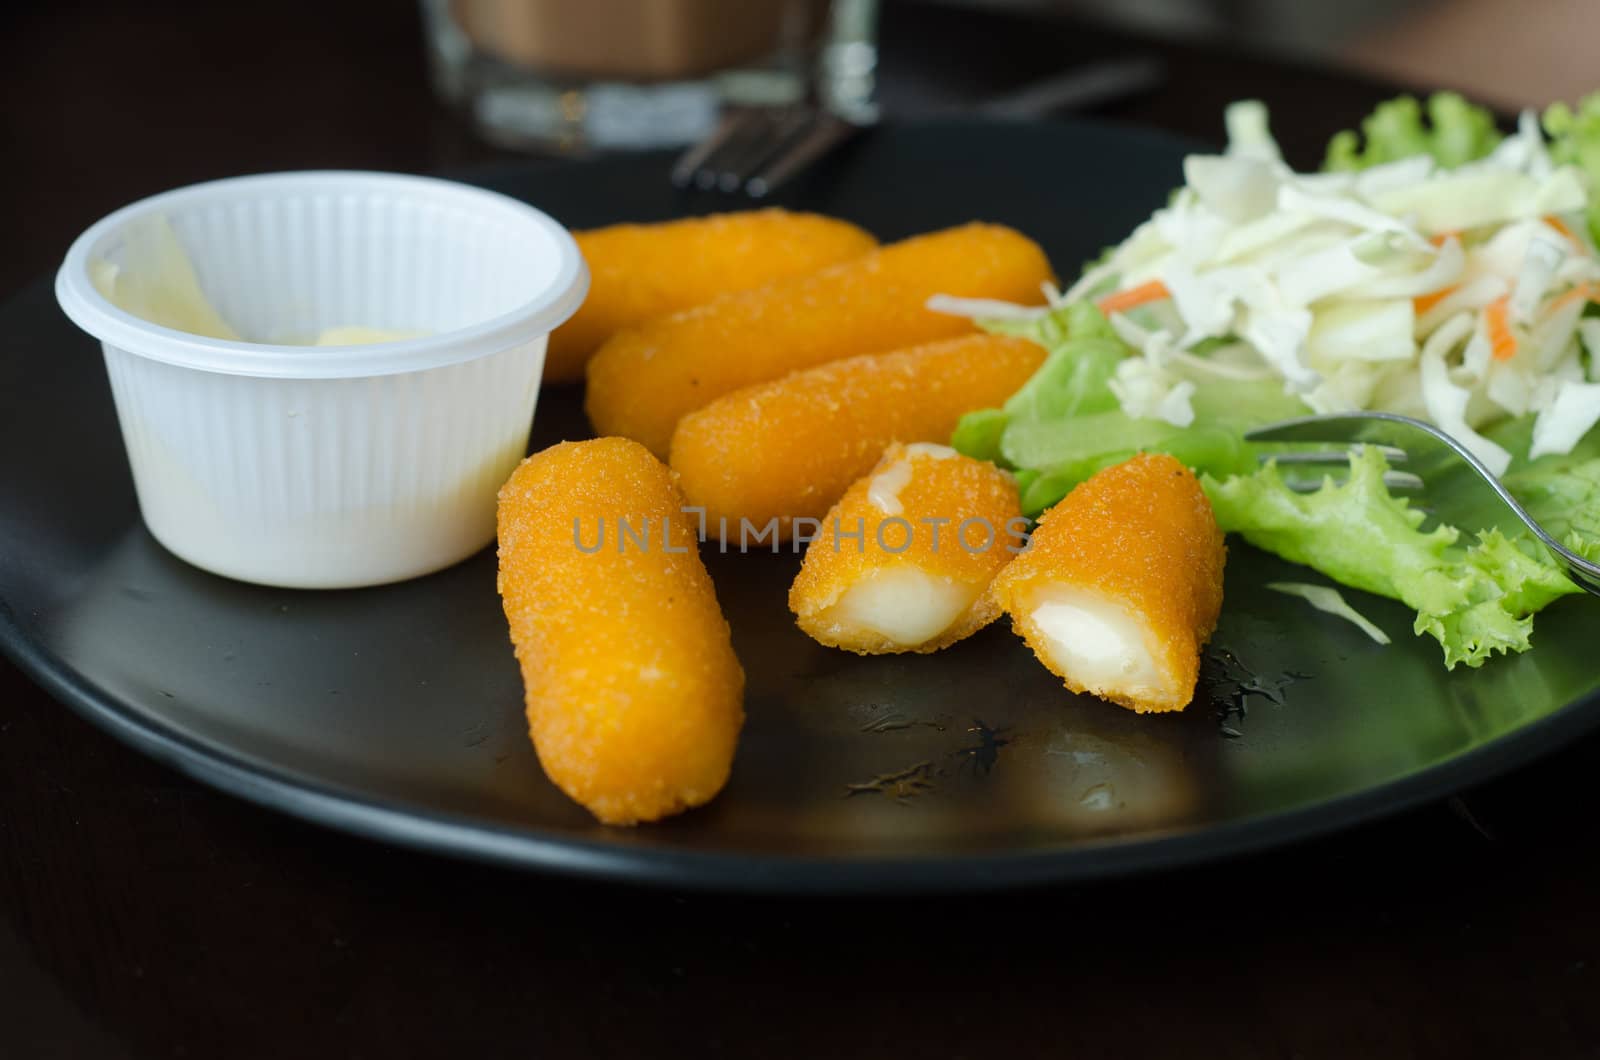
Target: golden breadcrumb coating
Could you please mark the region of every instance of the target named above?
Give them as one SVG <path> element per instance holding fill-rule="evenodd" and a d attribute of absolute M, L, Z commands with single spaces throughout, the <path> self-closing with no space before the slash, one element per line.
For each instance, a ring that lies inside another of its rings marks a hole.
<path fill-rule="evenodd" d="M 544 369 L 545 382 L 581 381 L 588 358 L 615 332 L 645 320 L 705 302 L 721 294 L 746 290 L 862 256 L 878 246 L 875 237 L 851 223 L 823 216 L 773 208 L 646 224 L 623 224 L 573 233 L 592 278 L 587 298 L 575 315 L 550 336 Z"/>
<path fill-rule="evenodd" d="M 730 295 L 623 330 L 610 338 L 588 363 L 586 409 L 597 433 L 632 437 L 664 457 L 679 418 L 734 390 L 849 356 L 893 350 L 971 332 L 975 326 L 965 317 L 930 311 L 925 304 L 935 293 L 1031 303 L 1042 301 L 1041 285 L 1053 278 L 1047 260 L 1037 244 L 1007 227 L 971 224 L 894 243 L 864 256 L 805 276 Z"/>
<path fill-rule="evenodd" d="M 991 591 L 1029 646 L 1075 692 L 1090 692 L 1140 712 L 1181 710 L 1192 700 L 1197 681 L 1200 650 L 1214 629 L 1222 603 L 1225 544 L 1208 501 L 1193 473 L 1169 455 L 1144 454 L 1100 472 L 1078 486 L 1040 520 L 1028 548 L 995 579 Z M 1037 604 L 1065 591 L 1128 619 L 1142 634 L 1156 680 L 1135 688 L 1117 680 L 1090 682 L 1066 668 L 1035 616 Z"/>
<path fill-rule="evenodd" d="M 937 651 L 970 635 L 993 621 L 1001 611 L 986 588 L 1021 546 L 1025 526 L 1013 477 L 989 463 L 968 458 L 942 446 L 893 444 L 873 471 L 853 484 L 826 515 L 790 591 L 788 601 L 801 629 L 818 642 L 863 654 Z M 872 591 L 867 603 L 858 595 L 864 587 Z"/>
<path fill-rule="evenodd" d="M 499 588 L 524 682 L 530 733 L 544 771 L 559 788 L 608 825 L 651 821 L 707 802 L 723 788 L 742 723 L 743 672 L 731 648 L 730 635 L 670 471 L 640 445 L 623 438 L 561 443 L 525 459 L 499 492 Z"/>
<path fill-rule="evenodd" d="M 890 442 L 947 442 L 962 413 L 999 405 L 1026 382 L 1044 361 L 1045 349 L 1030 340 L 977 333 L 895 352 L 847 358 L 733 392 L 682 418 L 673 436 L 670 462 L 690 503 L 705 509 L 708 527 L 738 527 L 742 518 L 758 526 L 778 518 L 781 538 L 787 540 L 794 517 L 819 518 L 856 480 L 872 469 Z"/>

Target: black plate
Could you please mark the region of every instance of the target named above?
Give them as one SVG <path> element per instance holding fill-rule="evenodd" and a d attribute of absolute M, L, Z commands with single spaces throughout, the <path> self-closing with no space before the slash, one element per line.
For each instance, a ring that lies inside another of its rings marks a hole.
<path fill-rule="evenodd" d="M 1512 766 L 1596 723 L 1600 624 L 1589 599 L 1566 600 L 1540 617 L 1535 652 L 1447 675 L 1433 641 L 1412 639 L 1404 607 L 1350 594 L 1397 642 L 1385 650 L 1348 625 L 1261 587 L 1297 572 L 1274 559 L 1235 545 L 1217 647 L 1198 701 L 1183 715 L 1147 718 L 1063 691 L 1003 626 L 932 657 L 861 658 L 820 648 L 793 628 L 784 599 L 798 556 L 707 554 L 748 677 L 747 722 L 730 786 L 711 806 L 655 827 L 604 830 L 545 782 L 523 731 L 520 685 L 495 591 L 492 551 L 424 580 L 369 591 L 301 592 L 252 587 L 205 574 L 168 555 L 141 527 L 97 346 L 65 322 L 42 281 L 0 311 L 0 636 L 8 653 L 58 697 L 118 737 L 204 781 L 275 808 L 382 839 L 569 873 L 731 889 L 802 891 L 981 888 L 1147 869 L 1295 839 L 1434 796 Z M 874 132 L 793 191 L 788 203 L 854 218 L 887 239 L 977 218 L 1012 223 L 1040 239 L 1064 275 L 1136 224 L 1178 183 L 1185 144 L 1153 135 L 1093 126 L 945 124 Z M 482 182 L 528 199 L 573 226 L 665 217 L 724 205 L 669 192 L 662 156 L 497 170 Z M 578 391 L 563 387 L 541 397 L 535 445 L 585 435 Z M 848 786 L 898 774 L 924 782 L 882 779 L 882 791 L 851 794 Z"/>

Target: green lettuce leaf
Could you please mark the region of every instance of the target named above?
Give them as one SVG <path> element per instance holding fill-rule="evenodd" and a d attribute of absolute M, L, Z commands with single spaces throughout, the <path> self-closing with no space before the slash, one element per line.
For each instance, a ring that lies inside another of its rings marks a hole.
<path fill-rule="evenodd" d="M 963 416 L 952 436 L 950 445 L 968 456 L 990 460 L 1018 472 L 1024 513 L 1035 516 L 1061 499 L 1072 487 L 1098 471 L 1144 451 L 1169 453 L 1193 468 L 1219 475 L 1241 473 L 1255 467 L 1259 447 L 1246 443 L 1243 436 L 1252 427 L 1306 413 L 1306 408 L 1276 381 L 1199 383 L 1189 401 L 1196 417 L 1189 427 L 1178 427 L 1160 419 L 1132 418 L 1123 412 L 1110 384 L 1120 363 L 1135 352 L 1124 343 L 1093 303 L 1079 302 L 1032 320 L 982 321 L 987 330 L 1030 338 L 1050 351 L 1044 364 L 1001 408 L 980 410 Z"/>
<path fill-rule="evenodd" d="M 1503 421 L 1484 431 L 1486 435 L 1513 455 L 1509 470 L 1502 478 L 1502 483 L 1552 536 L 1587 559 L 1600 561 L 1600 427 L 1590 431 L 1568 454 L 1548 454 L 1535 460 L 1527 459 L 1535 416 L 1524 416 Z"/>
<path fill-rule="evenodd" d="M 1044 363 L 1003 406 L 1008 422 L 1055 422 L 1118 408 L 1118 401 L 1109 386 L 1119 363 L 1133 352 L 1119 337 L 1092 303 L 1082 302 L 1045 316 L 1031 334 L 1011 331 L 1038 342 L 1050 351 Z"/>
<path fill-rule="evenodd" d="M 1486 531 L 1463 548 L 1459 529 L 1445 525 L 1423 531 L 1424 515 L 1390 492 L 1382 480 L 1389 466 L 1377 448 L 1365 448 L 1351 456 L 1349 477 L 1341 484 L 1328 479 L 1313 493 L 1297 493 L 1286 484 L 1275 464 L 1221 481 L 1208 475 L 1201 478 L 1221 527 L 1262 548 L 1311 567 L 1342 584 L 1400 600 L 1418 612 L 1413 632 L 1432 635 L 1443 647 L 1447 669 L 1462 663 L 1475 668 L 1496 652 L 1521 652 L 1529 648 L 1533 614 L 1561 596 L 1578 591 L 1529 539 L 1510 539 L 1497 530 Z"/>
<path fill-rule="evenodd" d="M 1033 319 L 994 319 L 978 321 L 986 331 L 1030 339 L 1049 351 L 1045 362 L 1001 409 L 982 409 L 963 415 L 952 435 L 951 446 L 964 454 L 1016 469 L 1038 471 L 1026 463 L 1008 460 L 1004 454 L 1004 440 L 1014 425 L 1066 420 L 1081 412 L 1097 412 L 1116 407 L 1116 400 L 1108 385 L 1118 363 L 1132 351 L 1123 344 L 1106 319 L 1092 303 L 1082 302 L 1059 308 Z"/>
<path fill-rule="evenodd" d="M 1196 469 L 1223 475 L 1253 468 L 1259 448 L 1244 442 L 1244 433 L 1256 426 L 1307 413 L 1302 401 L 1285 393 L 1278 380 L 1209 382 L 1198 384 L 1189 400 L 1195 416 L 1192 424 L 1181 428 L 1163 420 L 1129 417 L 1113 403 L 1109 410 L 1070 415 L 1010 417 L 1001 441 L 1001 452 L 1013 466 L 1053 469 L 1084 462 L 1098 463 L 1105 455 L 1149 451 L 1169 453 Z"/>
<path fill-rule="evenodd" d="M 1535 520 L 1566 547 L 1592 561 L 1600 562 L 1600 459 L 1590 459 L 1540 468 L 1528 468 L 1508 473 L 1502 481 Z"/>
<path fill-rule="evenodd" d="M 953 432 L 950 445 L 958 451 L 973 458 L 1003 464 L 1000 445 L 1009 419 L 1002 409 L 990 408 L 975 411 L 962 416 Z"/>
<path fill-rule="evenodd" d="M 1564 103 L 1555 103 L 1545 110 L 1542 123 L 1546 134 L 1550 137 L 1549 152 L 1554 163 L 1575 165 L 1583 175 L 1589 195 L 1589 204 L 1586 219 L 1591 238 L 1600 242 L 1600 93 L 1594 93 L 1581 100 L 1575 110 Z"/>
<path fill-rule="evenodd" d="M 1488 155 L 1502 139 L 1491 111 L 1472 104 L 1454 92 L 1438 92 L 1427 98 L 1425 122 L 1423 105 L 1414 97 L 1403 96 L 1379 104 L 1370 116 L 1362 121 L 1360 134 L 1349 129 L 1336 134 L 1329 144 L 1323 168 L 1332 171 L 1357 170 L 1422 154 L 1431 155 L 1441 166 L 1454 167 Z"/>

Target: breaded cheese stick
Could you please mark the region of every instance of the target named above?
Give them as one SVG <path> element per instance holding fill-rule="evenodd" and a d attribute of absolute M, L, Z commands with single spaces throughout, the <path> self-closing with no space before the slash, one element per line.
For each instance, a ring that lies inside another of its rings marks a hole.
<path fill-rule="evenodd" d="M 501 489 L 498 504 L 499 588 L 523 678 L 531 737 L 545 772 L 560 789 L 608 825 L 651 821 L 710 801 L 726 782 L 741 725 L 744 676 L 670 471 L 642 447 L 623 438 L 561 443 L 525 459 Z"/>
<path fill-rule="evenodd" d="M 795 517 L 818 518 L 860 477 L 872 469 L 890 442 L 946 442 L 964 412 L 1000 405 L 1040 367 L 1047 351 L 1031 340 L 977 333 L 895 352 L 847 358 L 733 392 L 682 418 L 673 436 L 670 462 L 691 505 L 705 508 L 707 525 L 739 527 L 741 518 L 759 527 L 777 518 L 781 539 L 788 540 Z"/>
<path fill-rule="evenodd" d="M 1010 474 L 941 445 L 892 445 L 872 473 L 853 484 L 829 513 L 807 549 L 801 570 L 791 587 L 788 601 L 801 629 L 820 643 L 864 654 L 936 651 L 971 635 L 999 616 L 999 608 L 986 592 L 992 579 L 1020 548 L 1024 526 L 1015 483 Z"/>
<path fill-rule="evenodd" d="M 1041 285 L 1053 277 L 1041 248 L 1015 231 L 996 225 L 971 224 L 894 243 L 857 259 L 751 291 L 731 295 L 621 331 L 608 340 L 589 362 L 586 410 L 597 433 L 633 437 L 659 455 L 666 456 L 673 431 L 681 417 L 734 390 L 846 357 L 898 349 L 973 331 L 971 320 L 926 309 L 926 301 L 936 293 L 1034 303 L 1042 301 Z"/>
<path fill-rule="evenodd" d="M 1088 692 L 1140 712 L 1181 710 L 1192 700 L 1197 680 L 1200 650 L 1215 627 L 1222 601 L 1225 546 L 1209 503 L 1193 473 L 1171 456 L 1144 454 L 1100 472 L 1078 486 L 1041 519 L 1026 550 L 996 577 L 991 592 L 1036 656 L 1074 692 Z"/>
<path fill-rule="evenodd" d="M 588 296 L 575 315 L 550 336 L 544 370 L 545 382 L 581 381 L 588 358 L 615 332 L 650 318 L 699 304 L 725 293 L 747 290 L 861 256 L 878 246 L 875 237 L 851 223 L 823 216 L 771 208 L 649 224 L 623 224 L 573 233 L 592 275 Z"/>

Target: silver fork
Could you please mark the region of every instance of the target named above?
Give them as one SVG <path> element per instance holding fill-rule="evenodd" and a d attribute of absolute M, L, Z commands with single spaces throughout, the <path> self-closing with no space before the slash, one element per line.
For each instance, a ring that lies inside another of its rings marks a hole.
<path fill-rule="evenodd" d="M 669 174 L 676 187 L 744 194 L 761 199 L 856 134 L 872 126 L 876 108 L 858 105 L 845 115 L 815 97 L 814 85 L 809 99 L 789 104 L 731 106 L 708 137 L 682 153 Z M 1150 89 L 1165 77 L 1164 63 L 1152 56 L 1134 55 L 1089 63 L 1046 78 L 974 106 L 956 109 L 952 112 L 999 119 L 1031 118 L 1100 106 Z"/>
<path fill-rule="evenodd" d="M 1383 447 L 1391 462 L 1403 461 L 1408 470 L 1385 480 L 1395 489 L 1425 489 L 1434 514 L 1446 523 L 1483 523 L 1484 501 L 1490 501 L 1494 510 L 1522 523 L 1537 537 L 1552 559 L 1575 584 L 1592 594 L 1600 595 L 1600 566 L 1566 548 L 1533 518 L 1476 456 L 1445 432 L 1431 424 L 1409 417 L 1383 412 L 1350 412 L 1307 417 L 1274 423 L 1246 433 L 1247 441 L 1259 442 L 1319 443 L 1344 447 L 1324 452 L 1304 452 L 1263 456 L 1281 463 L 1302 466 L 1345 464 L 1351 444 L 1374 444 Z M 1473 474 L 1459 474 L 1463 466 Z M 1438 485 L 1444 479 L 1449 488 Z"/>
<path fill-rule="evenodd" d="M 742 190 L 753 198 L 761 198 L 866 126 L 849 121 L 818 102 L 804 101 L 774 106 L 741 106 L 729 108 L 710 135 L 684 153 L 671 169 L 671 181 L 677 186 L 734 193 Z"/>

